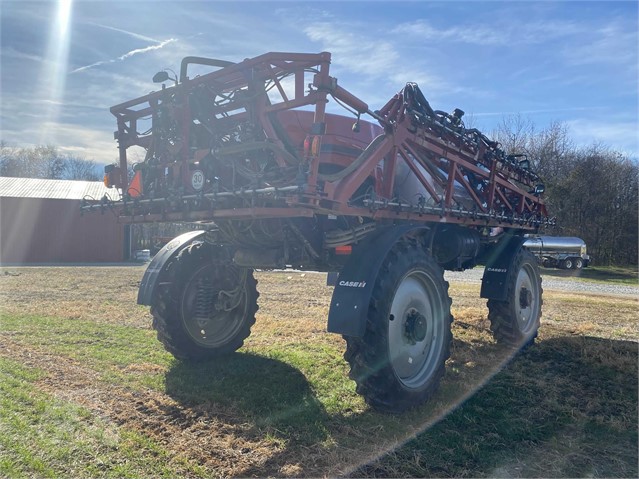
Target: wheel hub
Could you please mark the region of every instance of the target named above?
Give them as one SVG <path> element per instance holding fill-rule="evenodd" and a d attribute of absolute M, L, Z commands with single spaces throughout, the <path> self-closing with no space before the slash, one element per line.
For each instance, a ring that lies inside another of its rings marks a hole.
<path fill-rule="evenodd" d="M 424 340 L 427 334 L 427 318 L 415 309 L 410 309 L 407 314 L 405 324 L 405 335 L 411 344 L 415 344 Z"/>
<path fill-rule="evenodd" d="M 523 287 L 520 291 L 519 303 L 521 308 L 525 308 L 529 307 L 532 303 L 533 297 L 532 292 L 529 288 Z"/>
<path fill-rule="evenodd" d="M 246 279 L 245 272 L 233 270 L 225 277 L 211 264 L 205 264 L 193 274 L 191 279 L 184 288 L 181 301 L 181 315 L 186 330 L 192 339 L 201 346 L 209 348 L 225 344 L 242 326 L 242 322 L 247 306 L 246 300 L 247 296 L 245 287 Z"/>

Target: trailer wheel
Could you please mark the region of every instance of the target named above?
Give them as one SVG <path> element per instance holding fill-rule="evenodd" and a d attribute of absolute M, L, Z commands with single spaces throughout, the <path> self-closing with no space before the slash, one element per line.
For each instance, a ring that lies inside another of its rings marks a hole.
<path fill-rule="evenodd" d="M 351 366 L 350 376 L 357 384 L 357 392 L 363 396 L 368 404 L 380 411 L 397 413 L 426 401 L 436 390 L 445 371 L 445 363 L 450 353 L 452 317 L 450 311 L 451 300 L 448 294 L 448 284 L 443 277 L 443 271 L 432 258 L 414 244 L 404 241 L 399 243 L 389 252 L 378 274 L 369 306 L 365 335 L 361 338 L 344 336 L 348 346 L 344 356 Z"/>
<path fill-rule="evenodd" d="M 153 319 L 153 326 L 159 340 L 169 352 L 179 359 L 201 361 L 234 352 L 243 345 L 243 341 L 250 335 L 250 330 L 255 321 L 258 294 L 252 270 L 237 267 L 229 262 L 222 263 L 214 257 L 212 247 L 203 243 L 195 243 L 179 254 L 175 261 L 169 266 L 165 280 L 159 287 L 151 308 Z"/>
<path fill-rule="evenodd" d="M 573 260 L 570 258 L 565 258 L 567 259 L 563 260 L 561 264 L 563 269 L 572 269 L 573 267 Z"/>
<path fill-rule="evenodd" d="M 494 338 L 501 343 L 517 347 L 523 347 L 533 343 L 537 335 L 540 324 L 541 308 L 543 302 L 542 295 L 541 279 L 537 262 L 533 254 L 521 247 L 514 259 L 507 286 L 508 290 L 505 301 L 488 300 L 489 318 Z"/>
<path fill-rule="evenodd" d="M 583 259 L 581 258 L 575 258 L 574 264 L 573 265 L 574 269 L 578 270 L 583 268 Z"/>

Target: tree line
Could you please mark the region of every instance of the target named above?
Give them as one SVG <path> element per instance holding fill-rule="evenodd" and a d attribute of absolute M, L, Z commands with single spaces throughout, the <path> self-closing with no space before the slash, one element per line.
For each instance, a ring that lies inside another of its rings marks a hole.
<path fill-rule="evenodd" d="M 0 176 L 11 177 L 75 180 L 98 181 L 102 179 L 96 162 L 75 156 L 61 154 L 57 147 L 50 145 L 20 148 L 7 146 L 5 142 L 0 142 Z"/>
<path fill-rule="evenodd" d="M 557 218 L 557 227 L 546 233 L 559 236 L 578 236 L 585 241 L 596 265 L 638 265 L 639 225 L 639 164 L 625 155 L 597 142 L 587 147 L 576 146 L 570 137 L 567 126 L 561 123 L 552 123 L 545 129 L 537 130 L 533 122 L 520 116 L 505 117 L 492 135 L 509 154 L 525 154 L 531 163 L 531 167 L 543 180 L 546 188 L 545 197 L 549 212 Z M 12 148 L 0 141 L 0 176 L 64 179 L 75 180 L 101 180 L 95 161 L 61 154 L 55 146 L 40 146 L 25 148 Z"/>
<path fill-rule="evenodd" d="M 493 136 L 509 154 L 525 154 L 531 162 L 531 168 L 543 179 L 546 189 L 544 197 L 550 214 L 556 217 L 557 227 L 548 233 L 559 236 L 578 236 L 586 242 L 589 253 L 597 265 L 637 265 L 639 244 L 639 165 L 637 161 L 600 143 L 594 143 L 589 146 L 576 146 L 569 136 L 567 125 L 560 123 L 553 123 L 546 128 L 538 131 L 530 120 L 517 116 L 504 118 Z"/>

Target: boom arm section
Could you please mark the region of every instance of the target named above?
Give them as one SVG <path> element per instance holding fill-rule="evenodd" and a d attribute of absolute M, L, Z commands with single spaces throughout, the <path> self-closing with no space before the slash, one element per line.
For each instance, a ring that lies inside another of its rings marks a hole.
<path fill-rule="evenodd" d="M 122 190 L 122 199 L 107 206 L 115 207 L 123 221 L 220 220 L 313 217 L 317 215 L 334 215 L 386 222 L 406 221 L 459 223 L 481 227 L 501 226 L 533 231 L 550 222 L 541 196 L 543 186 L 524 160 L 508 155 L 478 130 L 464 128 L 461 109 L 449 114 L 432 109 L 415 83 L 409 83 L 376 113 L 363 101 L 337 84 L 337 80 L 329 75 L 331 55 L 325 52 L 317 54 L 269 53 L 237 63 L 187 56 L 175 85 L 110 108 L 118 123 L 119 163 L 108 168 L 108 182 Z M 357 120 L 325 113 L 329 97 L 352 112 Z M 129 182 L 129 148 L 142 147 L 145 159 L 133 167 L 134 176 Z M 212 72 L 189 79 L 186 66 L 194 64 L 220 68 Z M 378 126 L 359 119 L 364 114 L 376 119 Z M 90 210 L 106 208 L 106 202 L 83 207 Z"/>
<path fill-rule="evenodd" d="M 387 133 L 386 144 L 392 143 L 395 156 L 388 163 L 386 170 L 397 169 L 397 162 L 403 161 L 419 181 L 424 190 L 417 200 L 418 210 L 465 216 L 501 221 L 506 217 L 523 226 L 544 224 L 547 220 L 548 213 L 540 196 L 544 189 L 539 177 L 529 169 L 529 161 L 525 159 L 520 161 L 518 155 L 507 155 L 499 146 L 476 129 L 465 129 L 462 120 L 463 112 L 457 109 L 451 114 L 433 109 L 415 83 L 409 83 L 376 114 Z M 336 201 L 347 200 L 367 168 L 363 165 L 363 169 L 336 188 Z M 386 193 L 393 191 L 395 175 L 389 170 L 384 178 L 389 182 L 382 188 Z M 383 206 L 389 204 L 384 200 L 367 200 L 366 205 Z"/>

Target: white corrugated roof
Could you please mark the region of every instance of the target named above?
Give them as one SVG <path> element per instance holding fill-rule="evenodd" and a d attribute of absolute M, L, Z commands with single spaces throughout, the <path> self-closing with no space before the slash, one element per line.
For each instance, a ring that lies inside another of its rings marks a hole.
<path fill-rule="evenodd" d="M 28 178 L 0 177 L 0 197 L 46 198 L 51 199 L 63 199 L 74 200 L 89 199 L 99 200 L 106 194 L 113 200 L 119 199 L 120 195 L 118 190 L 114 188 L 106 188 L 102 182 L 91 181 L 60 180 Z"/>

